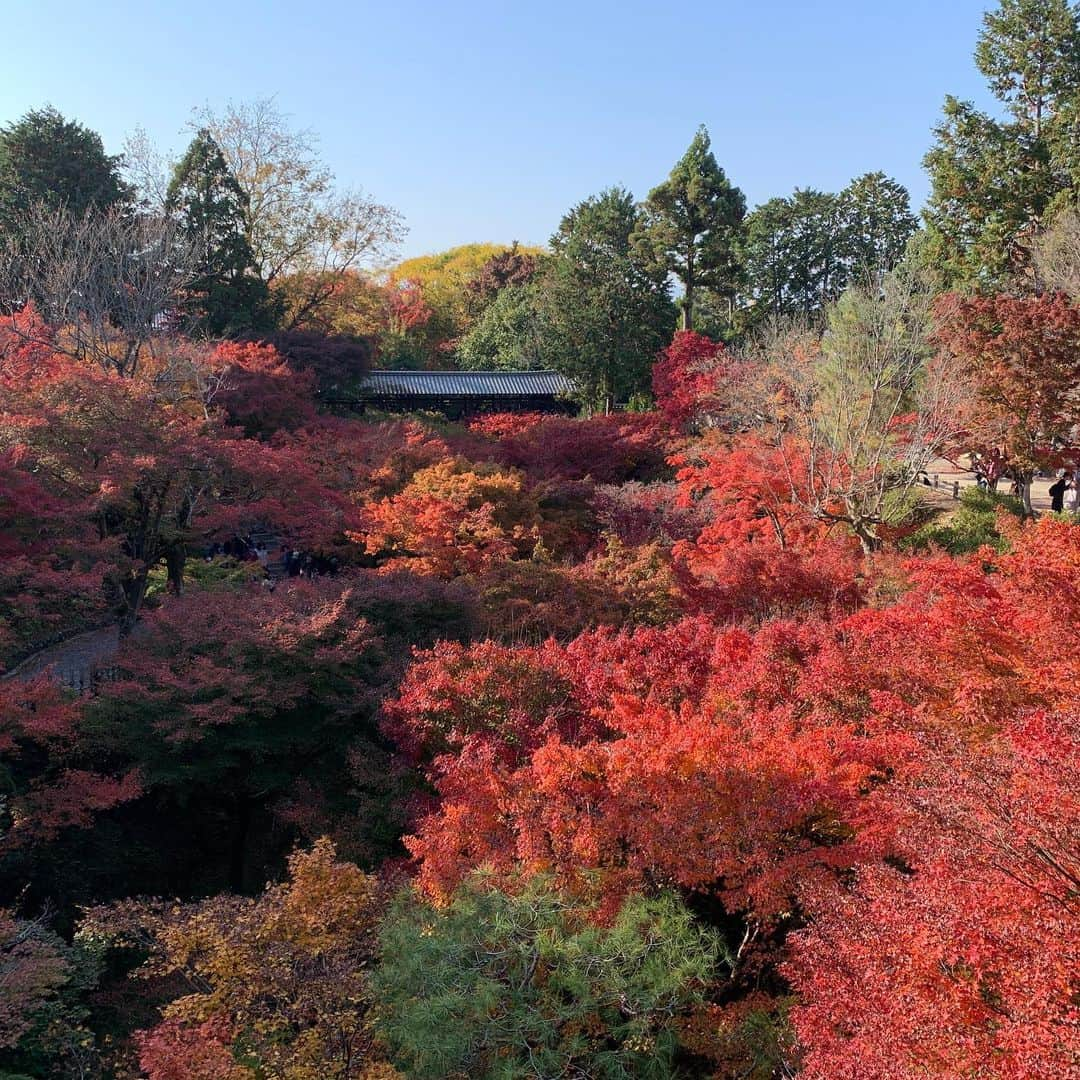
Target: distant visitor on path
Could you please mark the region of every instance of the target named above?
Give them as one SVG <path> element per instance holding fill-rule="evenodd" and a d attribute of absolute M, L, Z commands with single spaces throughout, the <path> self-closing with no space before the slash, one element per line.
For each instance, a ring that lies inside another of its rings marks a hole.
<path fill-rule="evenodd" d="M 1068 480 L 1064 496 L 1064 511 L 1070 513 L 1076 513 L 1080 508 L 1080 476 L 1075 474 Z"/>
<path fill-rule="evenodd" d="M 1049 493 L 1051 501 L 1051 512 L 1059 513 L 1063 511 L 1064 507 L 1064 497 L 1068 483 L 1064 470 L 1061 470 L 1054 484 L 1049 487 Z"/>

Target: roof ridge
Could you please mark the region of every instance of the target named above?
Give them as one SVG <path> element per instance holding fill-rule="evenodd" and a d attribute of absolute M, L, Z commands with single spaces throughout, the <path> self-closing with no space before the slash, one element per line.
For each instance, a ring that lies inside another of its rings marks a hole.
<path fill-rule="evenodd" d="M 499 376 L 516 377 L 534 375 L 560 375 L 556 369 L 529 369 L 520 371 L 500 369 L 466 370 L 448 369 L 423 370 L 417 369 L 371 369 L 364 374 L 367 375 L 439 376 L 439 375 L 484 377 Z"/>

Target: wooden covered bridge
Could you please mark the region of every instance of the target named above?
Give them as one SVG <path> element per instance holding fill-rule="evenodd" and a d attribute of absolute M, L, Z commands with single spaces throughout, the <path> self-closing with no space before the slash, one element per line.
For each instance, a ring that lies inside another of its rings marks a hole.
<path fill-rule="evenodd" d="M 454 419 L 485 412 L 551 412 L 573 414 L 579 410 L 573 398 L 574 384 L 564 376 L 554 371 L 432 371 L 376 370 L 368 373 L 359 381 L 356 398 L 329 402 L 363 411 L 368 408 L 391 412 L 435 411 Z"/>

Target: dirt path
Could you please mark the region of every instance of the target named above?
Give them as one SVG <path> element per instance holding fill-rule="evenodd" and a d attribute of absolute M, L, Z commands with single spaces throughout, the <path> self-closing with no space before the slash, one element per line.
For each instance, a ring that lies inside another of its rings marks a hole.
<path fill-rule="evenodd" d="M 945 498 L 951 497 L 954 482 L 958 482 L 961 489 L 971 486 L 976 486 L 976 479 L 974 474 L 942 459 L 937 459 L 928 466 L 927 471 L 932 483 L 936 475 L 939 480 L 938 491 L 943 493 Z M 1038 511 L 1050 511 L 1050 498 L 1048 490 L 1053 480 L 1047 476 L 1033 480 L 1031 495 L 1032 508 Z M 1009 480 L 1003 480 L 999 485 L 999 492 L 1008 494 Z"/>

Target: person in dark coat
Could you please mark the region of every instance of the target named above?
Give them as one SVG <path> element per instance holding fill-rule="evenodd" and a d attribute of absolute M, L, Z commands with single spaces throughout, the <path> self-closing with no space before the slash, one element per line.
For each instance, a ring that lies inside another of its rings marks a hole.
<path fill-rule="evenodd" d="M 1049 492 L 1051 500 L 1051 511 L 1057 513 L 1063 512 L 1064 506 L 1064 498 L 1067 486 L 1067 480 L 1066 475 L 1063 471 L 1054 484 L 1050 485 Z"/>

